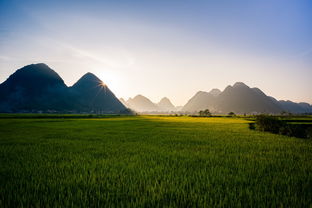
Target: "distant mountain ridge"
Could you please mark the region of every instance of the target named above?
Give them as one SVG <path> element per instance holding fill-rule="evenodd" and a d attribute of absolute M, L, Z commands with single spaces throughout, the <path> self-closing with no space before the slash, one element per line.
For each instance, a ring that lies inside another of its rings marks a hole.
<path fill-rule="evenodd" d="M 168 113 L 177 111 L 177 107 L 174 106 L 170 100 L 166 97 L 162 98 L 158 103 L 154 103 L 149 99 L 146 97 L 142 95 L 138 95 L 133 98 L 130 98 L 126 101 L 122 98 L 119 99 L 124 105 L 133 110 L 137 112 L 144 112 L 146 113 L 151 112 L 158 113 L 156 112 L 162 113 L 168 112 L 166 113 Z"/>
<path fill-rule="evenodd" d="M 159 109 L 157 105 L 144 96 L 142 95 L 138 95 L 133 98 L 129 98 L 126 103 L 128 104 L 126 105 L 130 107 L 129 108 L 134 110 L 138 112 L 149 112 L 158 111 Z"/>
<path fill-rule="evenodd" d="M 92 73 L 87 73 L 81 78 L 71 87 L 67 87 L 61 77 L 53 70 L 45 64 L 41 63 L 28 65 L 19 69 L 14 73 L 4 82 L 0 86 L 0 112 L 62 112 L 85 113 L 123 113 L 128 112 L 126 108 L 115 96 L 103 82 Z"/>
<path fill-rule="evenodd" d="M 207 109 L 215 113 L 223 113 L 234 112 L 238 114 L 250 114 L 269 113 L 278 114 L 283 112 L 296 113 L 312 113 L 312 106 L 307 103 L 296 103 L 289 101 L 278 101 L 273 98 L 268 96 L 258 88 L 251 88 L 245 84 L 241 82 L 237 82 L 232 86 L 227 86 L 222 93 L 219 89 L 214 89 L 209 92 L 205 92 L 201 91 L 197 92 L 186 104 L 182 109 L 182 111 L 187 112 L 194 112 L 202 110 Z"/>
<path fill-rule="evenodd" d="M 176 109 L 175 107 L 167 97 L 165 97 L 161 99 L 157 104 L 158 108 L 163 111 L 175 111 Z"/>
<path fill-rule="evenodd" d="M 62 78 L 53 70 L 44 63 L 28 65 L 19 69 L 0 85 L 0 112 L 48 112 L 71 113 L 130 113 L 129 108 L 137 112 L 164 113 L 180 112 L 187 113 L 193 113 L 202 110 L 208 109 L 213 113 L 225 114 L 231 112 L 238 114 L 252 114 L 267 113 L 278 114 L 287 112 L 298 114 L 312 114 L 312 105 L 303 102 L 299 103 L 281 100 L 279 101 L 272 97 L 268 96 L 258 88 L 252 88 L 241 82 L 236 82 L 233 86 L 229 85 L 222 91 L 218 89 L 213 89 L 209 92 L 201 91 L 197 92 L 183 107 L 175 107 L 168 98 L 164 97 L 158 103 L 154 103 L 143 95 L 138 95 L 133 98 L 129 98 L 127 101 L 121 98 L 119 100 L 102 81 L 92 73 L 86 73 L 71 87 L 66 86 Z"/>

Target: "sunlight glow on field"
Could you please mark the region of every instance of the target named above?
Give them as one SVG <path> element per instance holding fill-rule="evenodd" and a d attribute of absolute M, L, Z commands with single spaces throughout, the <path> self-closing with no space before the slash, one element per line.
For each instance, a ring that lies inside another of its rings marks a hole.
<path fill-rule="evenodd" d="M 99 207 L 113 207 L 122 204 L 132 207 L 170 207 L 187 207 L 193 205 L 197 207 L 223 207 L 244 205 L 248 207 L 308 207 L 311 203 L 311 174 L 312 168 L 310 160 L 312 154 L 311 141 L 263 132 L 249 130 L 246 120 L 239 118 L 214 118 L 154 116 L 107 116 L 102 118 L 88 119 L 88 115 L 41 115 L 52 117 L 33 118 L 22 115 L 25 119 L 7 118 L 0 118 L 0 176 L 0 207 L 19 207 L 18 203 L 30 208 L 36 203 L 41 207 L 53 206 L 64 207 L 70 204 L 76 207 L 86 207 L 95 204 Z M 37 113 L 29 116 L 38 116 Z"/>

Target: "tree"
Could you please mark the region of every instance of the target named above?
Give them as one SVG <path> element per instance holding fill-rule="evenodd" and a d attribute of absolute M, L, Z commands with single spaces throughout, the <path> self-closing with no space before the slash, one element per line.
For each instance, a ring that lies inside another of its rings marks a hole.
<path fill-rule="evenodd" d="M 229 111 L 228 116 L 232 116 L 230 117 L 235 116 L 235 113 L 234 112 L 230 112 Z"/>
<path fill-rule="evenodd" d="M 281 113 L 282 116 L 287 116 L 288 113 L 287 112 L 283 110 Z"/>
<path fill-rule="evenodd" d="M 203 117 L 207 117 L 212 115 L 211 114 L 209 110 L 210 109 L 207 109 L 199 111 L 199 115 Z"/>

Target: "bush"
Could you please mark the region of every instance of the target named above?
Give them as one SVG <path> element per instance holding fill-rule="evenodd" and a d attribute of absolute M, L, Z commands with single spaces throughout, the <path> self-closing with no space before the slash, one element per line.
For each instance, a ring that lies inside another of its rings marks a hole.
<path fill-rule="evenodd" d="M 287 126 L 282 126 L 279 131 L 279 135 L 280 134 L 288 136 L 292 136 L 293 134 L 293 127 L 292 129 L 290 125 L 285 125 Z"/>
<path fill-rule="evenodd" d="M 256 121 L 257 129 L 261 131 L 268 131 L 274 133 L 280 133 L 280 129 L 286 127 L 286 122 L 283 121 L 277 118 L 272 116 L 261 115 L 256 117 Z"/>
<path fill-rule="evenodd" d="M 255 124 L 256 123 L 249 123 L 249 129 L 251 130 L 255 130 L 256 129 Z"/>
<path fill-rule="evenodd" d="M 209 110 L 210 109 L 205 109 L 207 110 L 201 111 L 203 110 L 199 111 L 199 116 L 203 117 L 207 117 L 211 116 L 211 114 Z"/>
<path fill-rule="evenodd" d="M 312 139 L 312 127 L 308 127 L 306 130 L 306 138 L 311 139 Z"/>
<path fill-rule="evenodd" d="M 290 130 L 290 135 L 288 136 L 292 136 L 302 138 L 307 138 L 307 134 L 306 133 L 307 127 L 306 125 L 296 124 L 289 124 L 288 126 L 290 127 L 291 131 Z"/>
<path fill-rule="evenodd" d="M 228 116 L 232 117 L 237 115 L 233 112 L 229 112 L 228 115 Z"/>
<path fill-rule="evenodd" d="M 287 122 L 273 116 L 272 116 L 261 115 L 256 117 L 256 126 L 249 124 L 249 129 L 256 129 L 262 131 L 267 131 L 272 133 L 284 135 L 292 137 L 305 138 L 311 138 L 312 136 L 312 127 L 311 125 L 301 124 L 288 124 Z"/>

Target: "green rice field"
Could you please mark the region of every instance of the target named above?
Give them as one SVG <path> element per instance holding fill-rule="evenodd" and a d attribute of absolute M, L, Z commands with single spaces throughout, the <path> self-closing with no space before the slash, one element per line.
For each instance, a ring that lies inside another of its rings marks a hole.
<path fill-rule="evenodd" d="M 241 118 L 214 118 L 155 116 L 110 116 L 98 118 L 67 116 L 42 117 L 37 118 L 30 116 L 1 116 L 0 121 L 0 207 L 312 207 L 312 139 L 302 139 L 249 130 L 248 121 Z"/>

